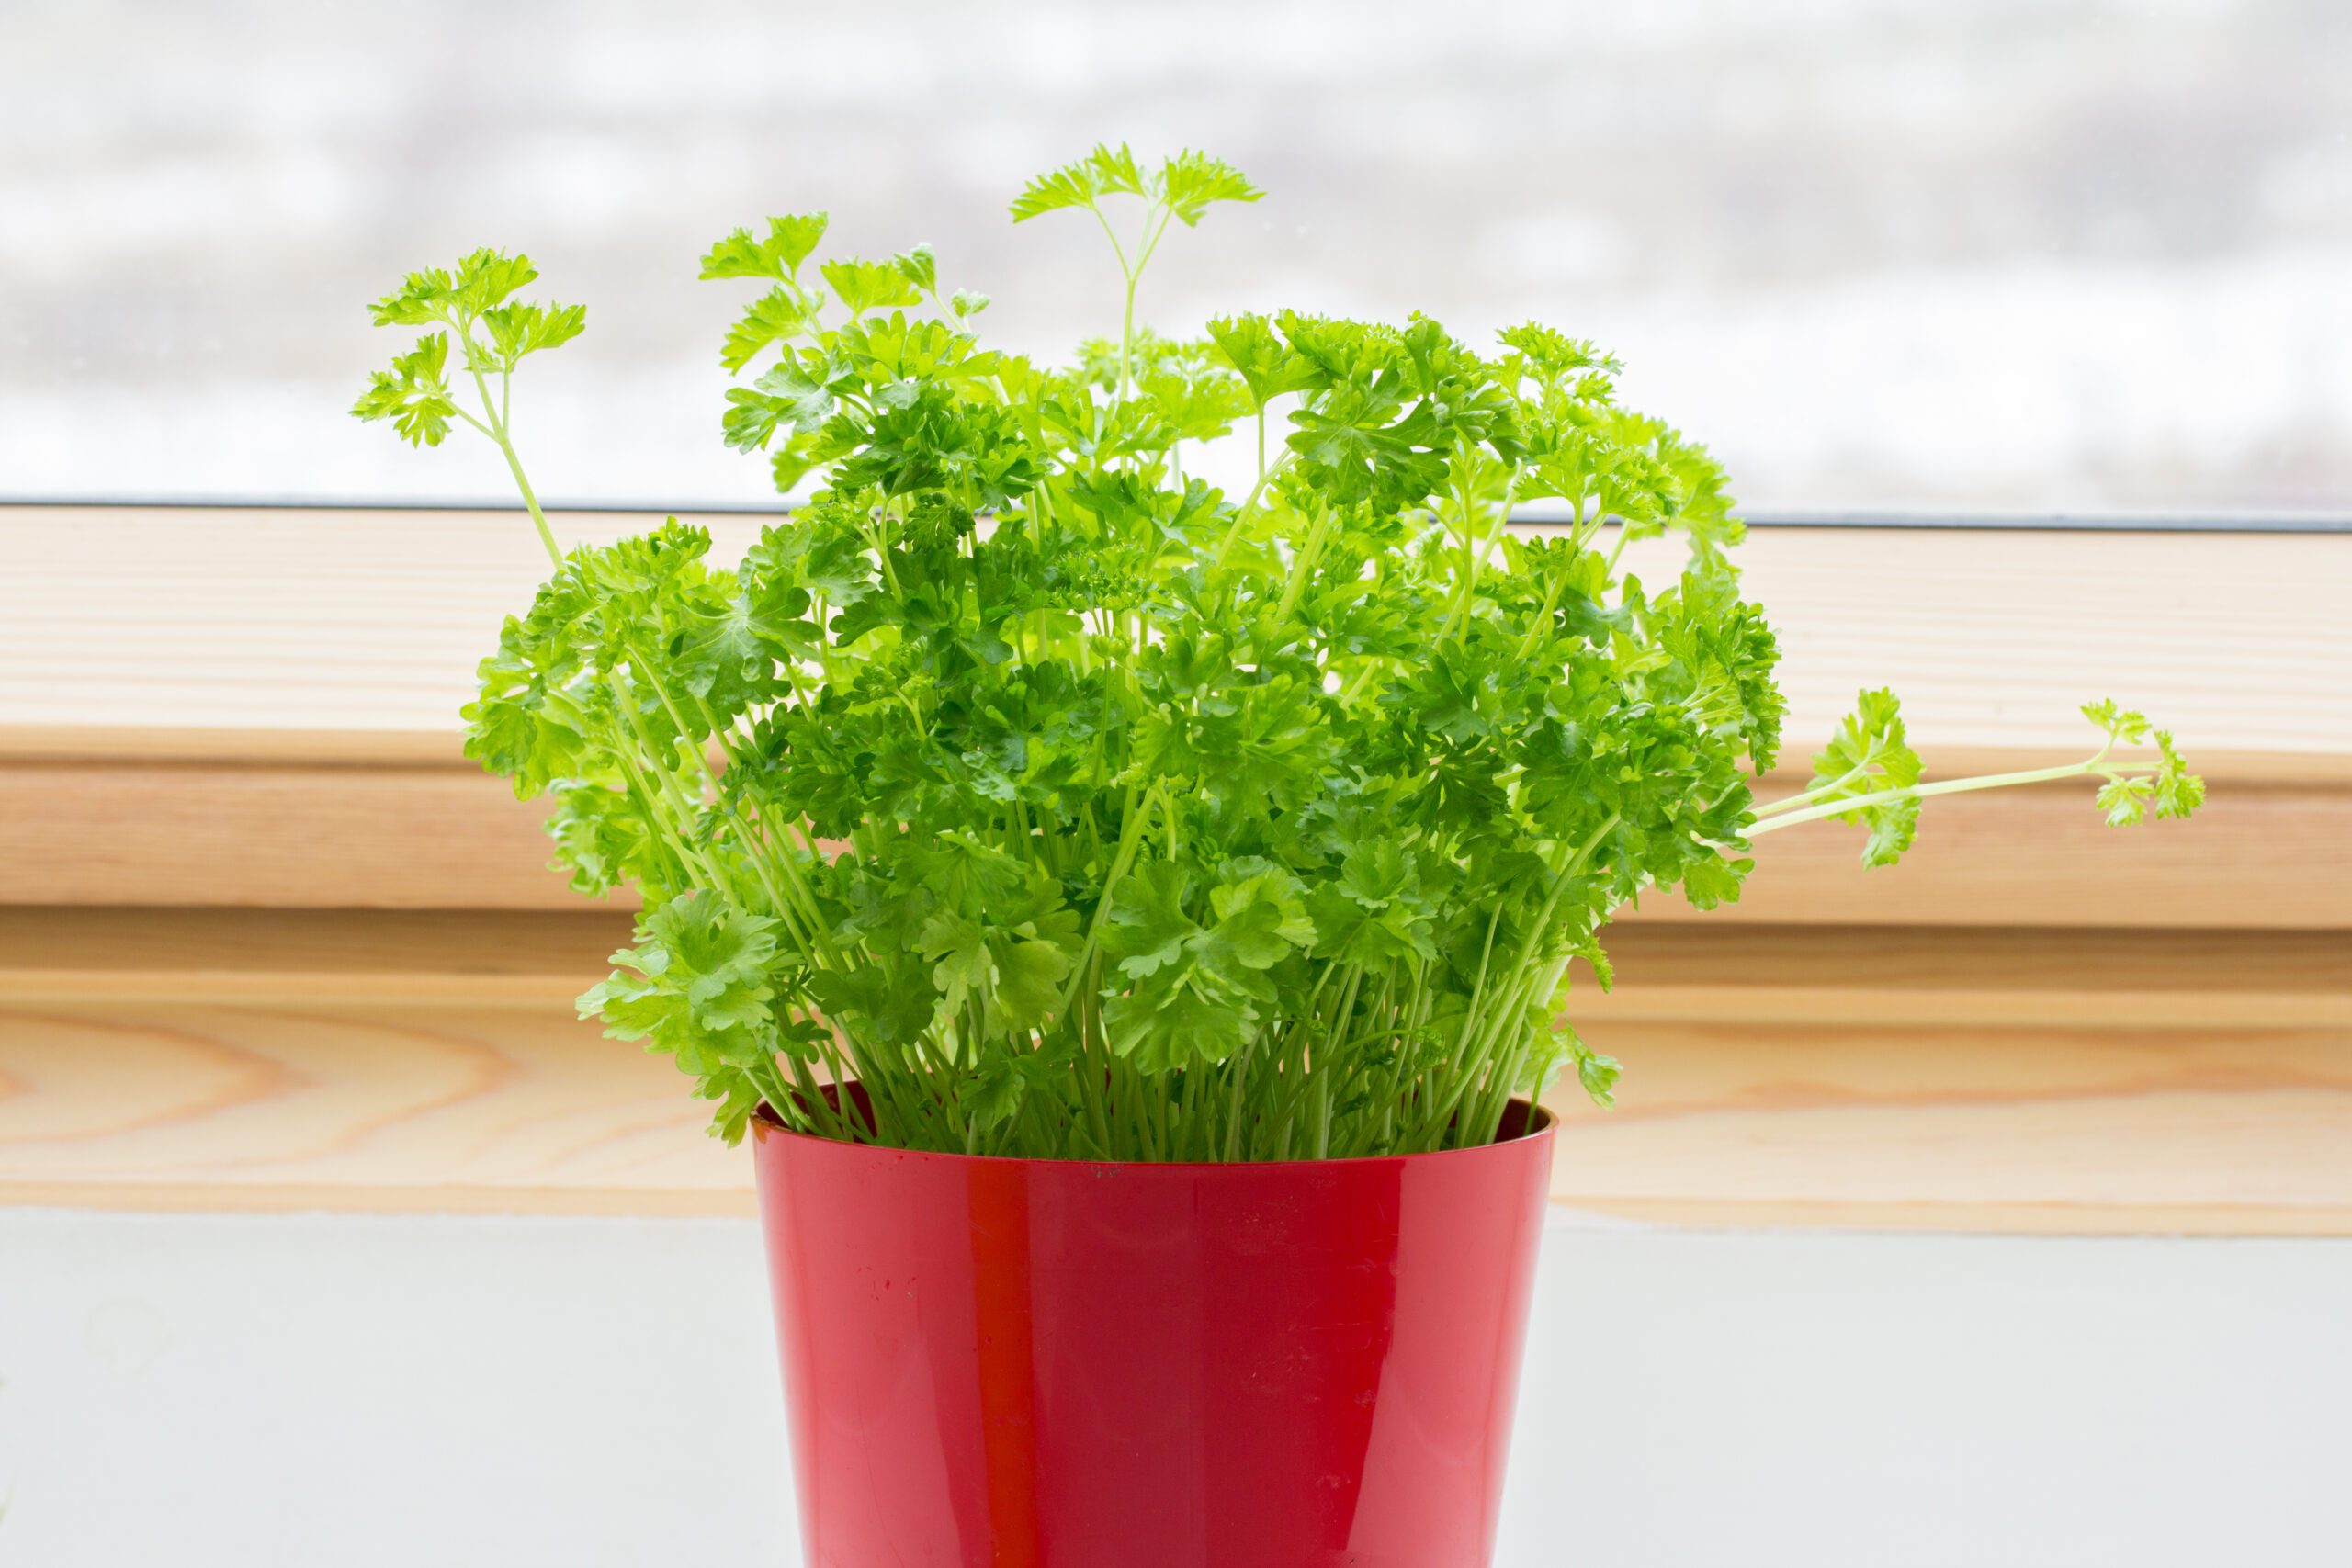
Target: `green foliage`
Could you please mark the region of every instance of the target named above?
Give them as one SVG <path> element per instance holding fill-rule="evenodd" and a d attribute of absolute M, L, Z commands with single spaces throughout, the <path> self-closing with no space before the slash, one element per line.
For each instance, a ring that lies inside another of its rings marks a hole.
<path fill-rule="evenodd" d="M 375 325 L 431 328 L 408 353 L 394 356 L 390 371 L 377 371 L 350 412 L 363 421 L 390 419 L 398 434 L 416 446 L 439 446 L 455 418 L 489 436 L 504 454 L 549 558 L 560 560 L 560 551 L 528 486 L 507 428 L 512 374 L 525 356 L 565 344 L 584 331 L 584 308 L 513 300 L 511 296 L 538 276 L 528 258 L 485 248 L 469 254 L 452 269 L 427 269 L 409 274 L 397 290 L 370 307 Z M 451 344 L 458 347 L 461 369 L 473 387 L 478 412 L 469 412 L 454 398 L 445 377 Z"/>
<path fill-rule="evenodd" d="M 1907 789 L 1919 782 L 1922 763 L 1907 744 L 1896 698 L 1890 689 L 1860 692 L 1856 712 L 1841 721 L 1829 744 L 1815 756 L 1807 795 L 1818 801 L 1838 801 Z M 1910 847 L 1917 830 L 1920 802 L 1916 795 L 1900 795 L 1834 815 L 1837 821 L 1865 824 L 1870 835 L 1861 857 L 1868 867 L 1892 864 Z"/>
<path fill-rule="evenodd" d="M 750 229 L 738 229 L 720 241 L 703 257 L 699 276 L 703 280 L 736 277 L 760 277 L 796 282 L 799 267 L 821 240 L 830 220 L 824 211 L 811 214 L 768 219 L 769 233 L 763 238 L 755 237 Z"/>
<path fill-rule="evenodd" d="M 774 1059 L 780 1051 L 806 1049 L 775 1014 L 774 977 L 780 969 L 775 919 L 753 915 L 708 893 L 695 890 L 651 910 L 639 926 L 637 947 L 614 953 L 616 973 L 580 998 L 582 1017 L 602 1017 L 609 1035 L 673 1055 L 681 1070 L 696 1077 L 703 1096 L 721 1101 L 721 1129 L 732 1139 L 761 1100 L 780 1098 Z"/>
<path fill-rule="evenodd" d="M 1883 689 L 1860 693 L 1857 711 L 1842 721 L 1830 745 L 1816 756 L 1815 776 L 1806 791 L 1760 807 L 1748 830 L 1749 837 L 1824 818 L 1864 825 L 1870 831 L 1862 854 L 1865 866 L 1890 865 L 1916 837 L 1921 801 L 1939 795 L 2086 776 L 2105 781 L 2097 801 L 2110 826 L 2133 826 L 2148 817 L 2186 818 L 2203 802 L 2204 782 L 2188 772 L 2168 732 L 2154 732 L 2159 755 L 2154 762 L 2120 761 L 2110 756 L 2117 744 L 2136 745 L 2151 737 L 2146 717 L 2104 700 L 2081 710 L 2108 738 L 2098 752 L 2077 764 L 1921 784 L 1922 763 L 1906 743 L 1894 696 Z"/>
<path fill-rule="evenodd" d="M 362 420 L 391 419 L 399 434 L 414 446 L 438 446 L 447 434 L 450 420 L 458 414 L 444 376 L 448 341 L 443 333 L 434 333 L 422 337 L 409 353 L 394 356 L 390 370 L 372 373 L 370 385 L 351 412 Z"/>
<path fill-rule="evenodd" d="M 823 218 L 777 218 L 713 246 L 703 274 L 767 283 L 726 340 L 728 368 L 758 372 L 729 393 L 724 439 L 817 488 L 729 568 L 711 563 L 708 535 L 683 525 L 570 554 L 481 665 L 468 750 L 527 796 L 552 793 L 557 860 L 583 893 L 640 888 L 639 939 L 581 1006 L 694 1074 L 730 1139 L 762 1103 L 792 1126 L 909 1147 L 1093 1158 L 1254 1159 L 1430 1150 L 1490 1139 L 1511 1096 L 1540 1091 L 1562 1070 L 1605 1104 L 1620 1070 L 1557 1021 L 1573 960 L 1610 981 L 1598 933 L 1613 911 L 1647 890 L 1678 890 L 1701 908 L 1737 897 L 1752 834 L 1822 815 L 1865 824 L 1876 864 L 1908 844 L 1924 786 L 1891 694 L 1871 692 L 1817 759 L 1813 789 L 1760 809 L 1749 790 L 1781 742 L 1777 643 L 1727 555 L 1741 535 L 1721 472 L 1702 449 L 1618 401 L 1612 359 L 1536 324 L 1482 352 L 1419 316 L 1397 326 L 1283 313 L 1216 320 L 1203 341 L 1166 340 L 1132 323 L 1133 285 L 1165 225 L 1260 193 L 1229 167 L 1189 152 L 1148 172 L 1126 149 L 1100 149 L 1025 190 L 1014 217 L 1139 199 L 1144 223 L 1121 248 L 1131 320 L 1061 367 L 982 348 L 969 325 L 981 297 L 943 295 L 932 253 L 812 261 Z M 415 278 L 380 310 L 420 321 L 485 321 L 519 282 L 487 264 Z M 1247 422 L 1259 440 L 1260 473 L 1239 497 L 1184 473 L 1184 450 Z M 2111 815 L 2187 810 L 2196 789 L 2162 736 L 2165 762 L 2106 804 Z M 1679 577 L 1647 584 L 1617 569 L 1623 541 L 1672 531 L 1690 545 Z M 396 370 L 383 397 L 429 424 L 438 359 Z M 526 353 L 558 329 L 548 311 L 492 326 L 481 354 Z M 816 1086 L 854 1077 L 872 1097 L 872 1121 L 843 1122 Z M 1571 518 L 1548 536 L 1506 530 L 1511 507 L 1540 495 Z M 2111 738 L 2136 739 L 2145 721 L 2098 709 Z"/>
<path fill-rule="evenodd" d="M 461 348 L 462 368 L 469 373 L 507 375 L 529 354 L 562 345 L 584 330 L 584 308 L 577 306 L 545 306 L 509 299 L 514 291 L 538 276 L 527 257 L 482 249 L 465 256 L 452 272 L 432 269 L 409 274 L 401 288 L 370 308 L 374 324 L 445 328 Z M 437 402 L 438 430 L 423 437 L 424 445 L 436 445 L 454 409 L 441 378 L 449 342 L 437 331 L 423 338 L 413 353 L 394 358 L 392 372 L 376 372 L 369 391 L 352 411 L 360 419 L 405 418 L 424 402 Z M 420 439 L 402 423 L 400 433 L 414 443 Z"/>
<path fill-rule="evenodd" d="M 1240 376 L 1248 390 L 1252 409 L 1261 409 L 1281 394 L 1306 391 L 1321 384 L 1319 368 L 1290 346 L 1267 316 L 1248 315 L 1211 321 L 1206 331 L 1218 354 Z"/>
<path fill-rule="evenodd" d="M 760 297 L 728 333 L 722 345 L 721 363 L 730 373 L 738 370 L 773 343 L 796 336 L 809 325 L 810 312 L 808 299 L 781 286 Z"/>
<path fill-rule="evenodd" d="M 1053 210 L 1080 208 L 1097 210 L 1102 197 L 1122 194 L 1142 197 L 1189 226 L 1195 225 L 1208 206 L 1220 201 L 1255 202 L 1265 194 L 1234 167 L 1200 152 L 1186 151 L 1164 161 L 1159 169 L 1146 173 L 1125 144 L 1114 151 L 1100 145 L 1086 157 L 1037 178 L 1010 206 L 1015 222 Z"/>
<path fill-rule="evenodd" d="M 909 272 L 894 263 L 877 263 L 850 259 L 825 263 L 820 271 L 854 318 L 872 310 L 919 305 L 922 300 L 922 290 Z"/>
<path fill-rule="evenodd" d="M 2152 733 L 2160 757 L 2153 771 L 2098 770 L 2108 779 L 2096 802 L 2111 826 L 2137 825 L 2151 814 L 2160 818 L 2188 818 L 2204 801 L 2204 781 L 2188 772 L 2169 731 L 2156 730 Z M 2143 715 L 2120 708 L 2109 699 L 2084 706 L 2085 716 L 2108 732 L 2111 742 L 2137 745 L 2151 738 L 2151 726 Z"/>
<path fill-rule="evenodd" d="M 1016 223 L 1051 210 L 1095 207 L 1101 196 L 1117 193 L 1146 196 L 1145 179 L 1129 149 L 1124 145 L 1114 152 L 1100 144 L 1088 156 L 1055 171 L 1035 177 L 1009 208 Z"/>

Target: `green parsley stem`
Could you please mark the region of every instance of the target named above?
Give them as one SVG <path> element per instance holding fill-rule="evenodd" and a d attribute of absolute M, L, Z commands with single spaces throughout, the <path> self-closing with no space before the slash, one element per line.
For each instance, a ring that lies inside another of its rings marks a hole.
<path fill-rule="evenodd" d="M 480 364 L 480 352 L 469 327 L 452 318 L 450 323 L 464 346 L 468 372 L 473 380 L 489 424 L 485 430 L 503 454 L 552 564 L 560 568 L 564 559 L 512 442 L 506 422 L 493 400 Z"/>
<path fill-rule="evenodd" d="M 1616 580 L 1617 568 L 1620 557 L 1633 537 L 1633 527 L 1629 522 L 1620 522 L 1620 536 L 1604 562 L 1604 578 L 1612 582 Z"/>
<path fill-rule="evenodd" d="M 1542 606 L 1514 656 L 1514 662 L 1523 662 L 1533 650 L 1540 637 L 1551 629 L 1550 621 L 1560 593 L 1566 585 L 1566 572 L 1561 571 L 1554 574 Z"/>
<path fill-rule="evenodd" d="M 1306 539 L 1295 553 L 1285 587 L 1276 611 L 1277 619 L 1287 620 L 1321 552 L 1331 513 L 1329 504 L 1319 500 Z"/>
<path fill-rule="evenodd" d="M 1083 981 L 1099 945 L 1101 929 L 1107 919 L 1115 887 L 1128 874 L 1140 846 L 1147 813 L 1143 808 L 1155 795 L 1141 798 L 1131 785 L 1126 792 L 1120 847 L 1105 882 L 1087 933 L 1085 943 L 1069 982 L 1053 1011 L 1057 1018 L 1065 1015 Z"/>
<path fill-rule="evenodd" d="M 1830 818 L 1871 807 L 1910 799 L 2066 779 L 2101 773 L 2096 758 L 2086 761 L 2056 767 L 1973 777 L 1886 790 L 1826 801 L 1797 810 L 1757 820 L 1744 830 L 1749 838 L 1800 823 Z"/>
<path fill-rule="evenodd" d="M 1867 775 L 1871 767 L 1878 763 L 1876 754 L 1861 761 L 1836 779 L 1786 797 L 1756 807 L 1754 814 L 1758 820 L 1783 812 L 1797 809 L 1815 800 L 1830 795 L 1854 781 Z"/>

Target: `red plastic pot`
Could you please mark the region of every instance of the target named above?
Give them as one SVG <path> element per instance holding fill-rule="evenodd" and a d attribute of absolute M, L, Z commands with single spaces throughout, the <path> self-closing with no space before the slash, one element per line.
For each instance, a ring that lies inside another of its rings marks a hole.
<path fill-rule="evenodd" d="M 1514 1104 L 1503 1143 L 1438 1154 L 1313 1162 L 1170 1165 L 971 1157 L 852 1145 L 757 1124 L 756 1170 L 777 1319 L 808 1564 L 824 1568 L 1486 1568 L 1491 1554 L 1549 1168 L 1551 1120 Z"/>

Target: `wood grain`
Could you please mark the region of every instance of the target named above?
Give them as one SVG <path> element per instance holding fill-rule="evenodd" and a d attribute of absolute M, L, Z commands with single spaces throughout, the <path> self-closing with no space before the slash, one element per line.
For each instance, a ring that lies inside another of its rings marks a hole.
<path fill-rule="evenodd" d="M 581 990 L 606 974 L 608 955 L 632 940 L 632 917 L 625 910 L 594 908 L 582 900 L 563 912 L 462 910 L 314 912 L 276 908 L 0 908 L 0 1005 L 78 1005 L 92 1000 L 269 1007 L 454 1005 L 472 1009 L 515 1007 L 565 1012 Z"/>
<path fill-rule="evenodd" d="M 238 1007 L 176 1002 L 94 1003 L 8 1004 L 0 1014 L 0 1200 L 41 1202 L 71 1190 L 77 1200 L 147 1208 L 164 1194 L 175 1207 L 480 1208 L 496 1191 L 510 1208 L 612 1212 L 747 1212 L 748 1158 L 703 1136 L 704 1113 L 676 1070 L 635 1047 L 604 1040 L 562 1007 L 349 1006 L 307 998 Z"/>
<path fill-rule="evenodd" d="M 1904 694 L 1914 740 L 1929 747 L 2012 747 L 2067 753 L 2085 737 L 2077 705 L 2108 695 L 2157 714 L 2193 752 L 2352 753 L 2352 536 L 2083 534 L 1779 528 L 1756 532 L 1739 553 L 1750 595 L 1765 605 L 1781 638 L 1792 735 L 1824 736 L 1862 687 L 1890 684 Z M 547 563 L 519 513 L 10 506 L 0 516 L 0 725 L 449 732 L 502 617 L 525 609 Z M 551 522 L 563 541 L 607 540 L 657 523 L 655 514 L 556 513 Z M 719 560 L 736 558 L 766 519 L 717 514 L 694 520 L 712 529 Z M 1626 558 L 1653 583 L 1680 570 L 1677 546 L 1643 543 Z"/>
<path fill-rule="evenodd" d="M 2085 734 L 2078 705 L 2103 696 L 2151 713 L 2194 752 L 2352 753 L 2352 685 L 2335 674 L 2352 662 L 2352 536 L 1773 528 L 1755 530 L 1736 553 L 1746 595 L 1764 605 L 1783 651 L 1778 676 L 1790 703 L 1790 735 L 1825 736 L 1863 687 L 1891 686 L 1901 694 L 1913 739 L 1927 749 L 2017 747 L 2056 752 L 2075 750 Z M 1679 574 L 1679 546 L 1657 540 L 1629 547 L 1625 562 L 1653 584 Z"/>
<path fill-rule="evenodd" d="M 0 728 L 0 903 L 566 910 L 583 903 L 548 865 L 543 804 L 517 802 L 506 785 L 465 763 L 451 738 L 432 752 L 404 741 L 376 753 L 337 736 L 327 762 L 304 757 L 285 736 L 264 762 L 202 760 L 200 740 L 185 731 L 155 732 L 142 753 L 137 732 L 108 731 L 77 742 L 52 730 L 14 740 Z M 1758 869 L 1739 901 L 1703 917 L 1707 922 L 2352 928 L 2352 781 L 2335 778 L 2335 762 L 2267 755 L 2228 758 L 2242 777 L 2214 774 L 2209 806 L 2196 819 L 2120 831 L 2102 825 L 2084 787 L 2053 784 L 1930 801 L 1918 846 L 1896 867 L 1866 873 L 1859 863 L 1860 829 L 1819 823 L 1758 840 Z M 1622 917 L 1633 922 L 1697 919 L 1679 897 L 1654 897 Z M 2019 760 L 2014 753 L 1944 753 L 1939 772 L 1990 771 Z M 607 907 L 633 908 L 632 896 L 614 895 Z"/>
<path fill-rule="evenodd" d="M 1619 1109 L 1601 1112 L 1566 1095 L 1555 1198 L 1577 1209 L 1690 1224 L 1787 1224 L 2114 1233 L 2352 1235 L 2352 937 L 2327 932 L 1651 926 L 1613 933 L 1619 987 L 1605 998 L 1580 987 L 1570 1012 L 1587 1039 L 1627 1064 Z M 683 1077 L 571 1017 L 568 998 L 596 977 L 625 916 L 53 908 L 0 912 L 0 1201 L 198 1209 L 313 1208 L 645 1213 L 749 1212 L 748 1169 L 705 1137 Z"/>
<path fill-rule="evenodd" d="M 522 513 L 336 509 L 0 506 L 0 724 L 277 730 L 455 731 L 479 660 L 492 649 L 503 617 L 526 611 L 548 563 Z M 659 525 L 660 514 L 565 513 L 550 519 L 563 543 L 605 542 Z M 711 529 L 720 558 L 736 559 L 769 518 L 717 514 L 685 519 Z"/>
<path fill-rule="evenodd" d="M 608 954 L 630 940 L 631 917 L 577 898 L 561 912 L 465 910 L 317 912 L 293 909 L 0 906 L 0 976 L 46 969 L 77 968 L 107 975 L 116 985 L 132 976 L 263 976 L 277 984 L 316 973 L 434 979 L 456 977 L 603 977 Z"/>
<path fill-rule="evenodd" d="M 59 763 L 0 765 L 0 902 L 50 903 L 561 909 L 582 902 L 548 866 L 544 803 L 518 802 L 503 781 L 461 770 Z"/>
<path fill-rule="evenodd" d="M 577 1021 L 571 999 L 605 972 L 605 955 L 628 939 L 628 915 L 604 912 L 531 913 L 22 908 L 0 910 L 0 1201 L 178 1209 L 359 1209 L 661 1213 L 750 1213 L 749 1167 L 704 1135 L 705 1111 L 670 1064 Z"/>
<path fill-rule="evenodd" d="M 0 725 L 0 764 L 49 763 L 156 765 L 198 763 L 239 769 L 280 767 L 329 768 L 355 767 L 393 771 L 435 770 L 481 774 L 481 766 L 463 756 L 461 732 L 450 728 L 412 730 L 194 728 L 182 726 L 161 728 L 85 723 Z"/>
<path fill-rule="evenodd" d="M 1551 1097 L 1563 1120 L 1553 1192 L 1569 1205 L 1634 1218 L 1710 1224 L 1822 1224 L 2034 1231 L 2128 1228 L 2228 1234 L 2352 1234 L 2352 936 L 2333 932 L 1683 928 L 1649 926 L 1615 933 L 1618 988 L 1605 997 L 1579 986 L 1569 1010 L 1585 1040 L 1628 1065 L 1616 1109 L 1601 1111 L 1572 1093 Z"/>
<path fill-rule="evenodd" d="M 1911 930 L 1881 926 L 1733 928 L 1690 925 L 1611 926 L 1603 934 L 1618 986 L 1613 997 L 1600 997 L 1590 967 L 1579 960 L 1572 972 L 1578 1007 L 1724 987 L 1793 998 L 1822 989 L 2102 997 L 2157 991 L 2178 995 L 2208 993 L 2250 998 L 2267 993 L 2352 994 L 2352 936 L 2332 931 L 2293 931 L 1996 929 Z"/>
<path fill-rule="evenodd" d="M 2331 1231 L 2352 1202 L 2352 1027 L 2217 1027 L 2209 1023 L 1949 1026 L 1924 1000 L 1917 1020 L 1865 1025 L 1597 1020 L 1585 1032 L 1589 1042 L 1631 1065 L 1618 1109 L 1604 1112 L 1555 1095 L 1564 1121 L 1553 1191 L 1575 1206 L 1637 1214 L 1656 1203 L 2062 1205 L 2079 1210 L 2236 1208 Z"/>

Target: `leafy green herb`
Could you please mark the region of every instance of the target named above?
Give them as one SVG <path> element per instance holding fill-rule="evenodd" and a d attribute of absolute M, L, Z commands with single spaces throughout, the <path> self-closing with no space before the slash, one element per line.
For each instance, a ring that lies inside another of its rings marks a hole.
<path fill-rule="evenodd" d="M 1871 833 L 1862 856 L 1867 866 L 1890 865 L 1913 840 L 1921 800 L 1939 795 L 2090 776 L 2106 780 L 2097 801 L 2110 826 L 2133 826 L 2148 817 L 2187 818 L 2204 801 L 2203 781 L 2188 772 L 2168 732 L 2154 731 L 2159 755 L 2155 762 L 2125 762 L 2109 760 L 2117 743 L 2138 745 L 2151 737 L 2146 717 L 2104 700 L 2085 705 L 2082 713 L 2108 736 L 2098 750 L 2080 763 L 1920 784 L 1921 762 L 1906 744 L 1892 691 L 1861 692 L 1857 712 L 1843 721 L 1830 744 L 1815 758 L 1815 776 L 1807 790 L 1758 808 L 1748 837 L 1821 818 L 1866 824 Z"/>
<path fill-rule="evenodd" d="M 676 523 L 605 548 L 549 549 L 555 573 L 482 663 L 467 749 L 526 795 L 553 794 L 558 862 L 584 894 L 634 883 L 646 899 L 636 942 L 581 1006 L 692 1073 L 732 1140 L 762 1104 L 802 1130 L 910 1147 L 1091 1158 L 1265 1159 L 1433 1150 L 1491 1139 L 1511 1095 L 1539 1092 L 1564 1068 L 1605 1104 L 1620 1071 L 1558 1021 L 1576 958 L 1609 983 L 1600 927 L 1644 891 L 1677 890 L 1702 909 L 1738 897 L 1754 835 L 1826 817 L 1864 826 L 1872 865 L 1904 851 L 1928 795 L 2094 773 L 2109 821 L 2187 814 L 2202 793 L 2163 733 L 2151 765 L 2108 760 L 2149 731 L 2140 716 L 2094 705 L 2109 745 L 2071 768 L 1924 784 L 1892 694 L 1866 691 L 1799 795 L 1758 807 L 1750 790 L 1781 743 L 1776 640 L 1729 558 L 1742 534 L 1721 471 L 1702 448 L 1617 400 L 1613 359 L 1535 323 L 1481 354 L 1423 317 L 1391 325 L 1287 314 L 1223 318 L 1188 343 L 1136 325 L 1137 285 L 1169 226 L 1261 195 L 1237 170 L 1190 152 L 1153 167 L 1103 147 L 1023 192 L 1015 220 L 1082 209 L 1111 237 L 1127 287 L 1124 328 L 1060 368 L 981 347 L 970 324 L 987 298 L 943 288 L 933 252 L 817 261 L 823 214 L 775 218 L 712 246 L 702 275 L 765 284 L 725 337 L 724 440 L 815 491 L 730 569 L 711 564 L 707 534 Z M 530 497 L 506 430 L 506 380 L 519 358 L 578 333 L 578 310 L 509 303 L 529 264 L 481 251 L 449 273 L 416 273 L 377 319 L 431 331 L 374 381 L 356 412 L 433 445 L 459 419 L 497 441 Z M 1238 496 L 1186 473 L 1186 449 L 1248 425 L 1258 470 Z M 1655 585 L 1618 570 L 1625 543 L 1672 530 L 1690 542 L 1687 570 Z M 1556 500 L 1572 521 L 1548 538 L 1506 531 L 1514 505 Z M 462 409 L 444 377 L 452 341 L 479 407 Z M 821 1092 L 854 1077 L 871 1111 Z"/>
<path fill-rule="evenodd" d="M 390 370 L 373 373 L 369 387 L 350 412 L 362 420 L 391 419 L 399 434 L 413 445 L 439 446 L 455 417 L 490 437 L 501 450 L 550 557 L 560 554 L 508 433 L 511 376 L 524 356 L 565 344 L 584 330 L 584 308 L 511 301 L 512 294 L 538 276 L 527 257 L 481 248 L 467 255 L 451 270 L 430 269 L 407 275 L 400 289 L 374 304 L 374 324 L 434 327 L 409 354 L 395 357 Z M 477 392 L 479 415 L 455 400 L 445 378 L 450 339 L 460 347 L 460 367 Z"/>

